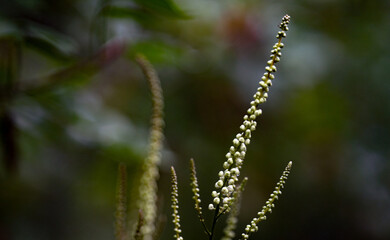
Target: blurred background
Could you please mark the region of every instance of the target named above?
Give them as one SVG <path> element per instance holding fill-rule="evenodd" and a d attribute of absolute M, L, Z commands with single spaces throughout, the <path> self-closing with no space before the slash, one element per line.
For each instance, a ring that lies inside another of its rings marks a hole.
<path fill-rule="evenodd" d="M 169 166 L 175 165 L 178 175 L 184 239 L 201 239 L 205 237 L 194 210 L 189 183 L 189 160 L 192 156 L 196 161 L 204 209 L 211 202 L 210 194 L 231 142 L 236 133 L 264 71 L 282 16 L 288 13 L 292 18 L 274 83 L 252 139 L 242 173 L 249 177 L 237 232 L 241 233 L 267 199 L 287 163 L 293 161 L 294 165 L 284 192 L 268 220 L 262 223 L 252 239 L 390 239 L 390 46 L 390 2 L 386 0 L 298 0 L 294 1 L 248 0 L 174 0 L 22 0 L 6 1 L 2 0 L 0 12 L 0 240 L 45 239 L 114 239 L 115 188 L 118 162 L 124 162 L 128 167 L 130 193 L 132 179 L 146 155 L 151 108 L 151 98 L 147 83 L 139 68 L 134 62 L 134 54 L 140 52 L 147 56 L 158 70 L 165 96 L 165 136 L 159 185 L 161 210 L 168 219 L 162 238 L 171 239 L 173 233 L 169 205 Z M 223 224 L 221 220 L 216 231 L 221 232 Z"/>

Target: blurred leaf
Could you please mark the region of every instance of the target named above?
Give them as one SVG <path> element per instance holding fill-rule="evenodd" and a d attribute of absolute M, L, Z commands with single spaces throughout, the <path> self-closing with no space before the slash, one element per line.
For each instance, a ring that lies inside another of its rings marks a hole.
<path fill-rule="evenodd" d="M 24 86 L 22 86 L 20 90 L 24 91 L 25 93 L 35 95 L 59 86 L 80 86 L 86 84 L 90 80 L 93 75 L 105 67 L 109 65 L 114 61 L 119 58 L 124 51 L 124 44 L 120 41 L 111 41 L 103 47 L 93 56 L 85 60 L 74 63 L 69 66 L 63 68 L 47 76 L 35 79 L 28 80 L 31 84 Z"/>
<path fill-rule="evenodd" d="M 77 48 L 75 43 L 68 37 L 60 33 L 46 27 L 38 25 L 30 25 L 28 33 L 25 39 L 26 46 L 30 47 L 51 58 L 56 60 L 65 61 L 71 60 L 73 55 L 75 55 Z"/>
<path fill-rule="evenodd" d="M 142 24 L 143 23 L 150 22 L 150 21 L 155 18 L 150 14 L 144 10 L 139 9 L 135 8 L 131 8 L 126 6 L 116 6 L 110 5 L 112 6 L 107 6 L 102 9 L 100 13 L 104 16 L 114 18 L 130 18 Z"/>
<path fill-rule="evenodd" d="M 146 24 L 157 20 L 161 17 L 181 19 L 188 19 L 190 16 L 180 9 L 173 1 L 169 0 L 160 0 L 156 1 L 154 0 L 140 1 L 136 0 L 138 6 L 117 5 L 117 4 L 104 7 L 100 12 L 103 16 L 115 18 L 130 18 L 142 24 Z"/>
<path fill-rule="evenodd" d="M 5 20 L 1 19 L 0 20 L 0 37 L 1 39 L 6 38 L 10 38 L 21 39 L 21 33 L 17 27 Z"/>
<path fill-rule="evenodd" d="M 29 48 L 31 48 L 52 59 L 60 61 L 68 61 L 72 59 L 68 56 L 64 54 L 55 46 L 49 42 L 44 40 L 44 39 L 33 37 L 27 37 L 25 38 L 26 42 L 25 45 Z"/>
<path fill-rule="evenodd" d="M 182 10 L 171 0 L 135 0 L 135 2 L 141 6 L 158 14 L 159 14 L 163 15 L 167 17 L 185 19 L 189 18 L 189 15 Z"/>
<path fill-rule="evenodd" d="M 83 85 L 88 82 L 92 75 L 96 73 L 99 69 L 94 65 L 88 62 L 81 62 L 72 65 L 63 69 L 57 71 L 50 75 L 43 77 L 26 81 L 31 83 L 21 87 L 21 91 L 29 95 L 33 95 L 42 94 L 43 92 L 51 90 L 56 87 L 73 86 L 73 87 Z"/>
<path fill-rule="evenodd" d="M 179 47 L 168 44 L 161 41 L 145 41 L 136 44 L 131 47 L 128 54 L 132 59 L 136 53 L 141 53 L 147 57 L 151 62 L 156 63 L 171 64 L 175 64 L 181 57 L 184 51 Z"/>
<path fill-rule="evenodd" d="M 100 153 L 100 157 L 103 159 L 116 162 L 117 163 L 121 162 L 129 164 L 139 164 L 143 162 L 145 156 L 144 156 L 136 149 L 132 148 L 132 146 L 130 145 L 113 144 L 103 148 L 101 152 Z"/>

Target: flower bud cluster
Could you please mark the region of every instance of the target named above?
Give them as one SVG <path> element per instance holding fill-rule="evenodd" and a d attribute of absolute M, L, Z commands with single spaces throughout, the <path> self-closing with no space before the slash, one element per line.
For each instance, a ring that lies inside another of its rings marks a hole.
<path fill-rule="evenodd" d="M 193 159 L 190 160 L 191 176 L 191 185 L 193 194 L 193 198 L 195 203 L 195 209 L 198 213 L 198 216 L 201 222 L 204 222 L 204 220 L 202 212 L 202 208 L 200 205 L 201 201 L 199 191 L 199 187 L 197 178 L 196 173 L 195 163 Z"/>
<path fill-rule="evenodd" d="M 212 191 L 213 203 L 209 205 L 209 209 L 212 210 L 218 208 L 220 212 L 228 212 L 233 199 L 232 198 L 232 193 L 233 193 L 240 174 L 240 170 L 246 155 L 247 147 L 250 144 L 252 132 L 256 129 L 257 125 L 256 118 L 262 114 L 262 110 L 259 108 L 259 104 L 264 103 L 268 97 L 269 87 L 272 86 L 272 81 L 274 77 L 273 73 L 277 71 L 275 64 L 280 61 L 281 51 L 284 45 L 281 41 L 286 35 L 285 31 L 288 31 L 288 24 L 290 20 L 290 16 L 286 15 L 282 18 L 282 22 L 279 26 L 281 30 L 277 33 L 278 42 L 274 45 L 270 55 L 270 59 L 267 63 L 266 70 L 261 79 L 257 91 L 253 96 L 253 101 L 250 102 L 250 106 L 246 114 L 243 118 L 243 122 L 239 128 L 240 131 L 233 140 L 229 151 L 226 155 L 226 160 L 223 164 L 223 169 L 225 170 L 219 172 L 219 179 L 215 184 L 216 191 Z"/>
<path fill-rule="evenodd" d="M 178 211 L 179 206 L 178 197 L 178 186 L 176 173 L 173 167 L 171 167 L 171 175 L 172 179 L 171 181 L 172 185 L 171 200 L 172 204 L 171 206 L 173 210 L 173 214 L 172 214 L 174 226 L 174 233 L 175 231 L 174 238 L 177 240 L 183 240 L 183 237 L 180 236 L 181 232 L 180 217 Z"/>
<path fill-rule="evenodd" d="M 230 210 L 229 215 L 226 220 L 226 226 L 223 231 L 225 236 L 220 239 L 222 240 L 232 240 L 235 236 L 235 232 L 236 226 L 238 222 L 238 215 L 240 210 L 241 202 L 241 195 L 244 190 L 244 188 L 248 179 L 246 176 L 242 181 L 241 183 L 233 194 L 234 203 L 231 207 L 231 212 Z"/>
<path fill-rule="evenodd" d="M 271 213 L 274 206 L 274 202 L 278 199 L 278 196 L 282 194 L 281 190 L 284 186 L 285 182 L 287 179 L 290 172 L 292 166 L 292 162 L 290 161 L 286 167 L 280 178 L 279 182 L 277 184 L 274 191 L 270 194 L 270 197 L 266 202 L 261 211 L 257 213 L 258 217 L 253 218 L 250 224 L 246 225 L 244 233 L 242 233 L 242 239 L 248 239 L 250 234 L 258 231 L 258 226 L 259 222 L 266 220 L 266 213 L 270 212 Z"/>

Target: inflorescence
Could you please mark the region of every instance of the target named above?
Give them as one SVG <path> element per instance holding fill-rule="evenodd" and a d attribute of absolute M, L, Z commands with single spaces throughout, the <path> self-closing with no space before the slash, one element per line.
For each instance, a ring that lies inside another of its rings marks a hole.
<path fill-rule="evenodd" d="M 257 125 L 256 118 L 262 114 L 262 110 L 259 108 L 259 104 L 264 103 L 268 97 L 269 87 L 272 86 L 272 81 L 274 77 L 273 73 L 277 71 L 275 64 L 280 61 L 281 51 L 284 45 L 282 42 L 282 38 L 286 37 L 286 31 L 288 31 L 288 25 L 291 17 L 285 14 L 279 27 L 281 29 L 276 36 L 278 42 L 274 45 L 270 55 L 270 59 L 267 63 L 266 71 L 262 77 L 257 92 L 253 95 L 254 100 L 250 102 L 251 107 L 247 110 L 247 114 L 243 118 L 243 122 L 240 127 L 240 131 L 232 141 L 233 144 L 226 155 L 226 160 L 223 164 L 223 170 L 218 173 L 219 179 L 215 184 L 216 190 L 212 192 L 213 202 L 207 207 L 211 210 L 217 210 L 221 213 L 228 212 L 230 211 L 230 207 L 234 200 L 233 196 L 240 173 L 240 170 L 246 155 L 247 147 L 250 143 L 251 135 L 256 128 Z"/>
<path fill-rule="evenodd" d="M 177 176 L 175 171 L 173 167 L 171 167 L 171 175 L 172 179 L 171 181 L 172 185 L 171 200 L 172 204 L 171 206 L 173 211 L 172 218 L 173 216 L 174 229 L 175 235 L 174 233 L 174 238 L 177 240 L 183 240 L 183 237 L 181 237 L 181 233 L 180 218 L 178 210 L 179 209 L 178 200 L 178 189 Z"/>
<path fill-rule="evenodd" d="M 262 110 L 258 106 L 267 100 L 268 96 L 269 88 L 272 84 L 274 77 L 273 73 L 277 70 L 275 64 L 280 61 L 281 53 L 283 46 L 282 39 L 286 37 L 286 33 L 290 19 L 289 15 L 285 15 L 279 27 L 282 30 L 278 32 L 277 37 L 278 41 L 273 47 L 270 58 L 265 69 L 266 71 L 262 77 L 257 90 L 253 97 L 246 115 L 243 118 L 243 122 L 240 127 L 240 131 L 233 140 L 232 145 L 226 155 L 226 160 L 223 164 L 223 170 L 218 173 L 219 178 L 215 185 L 216 190 L 212 191 L 213 203 L 209 204 L 208 208 L 215 211 L 212 225 L 210 230 L 206 227 L 202 211 L 198 182 L 196 175 L 195 163 L 191 158 L 191 184 L 195 205 L 195 209 L 207 235 L 209 240 L 213 240 L 215 227 L 218 219 L 224 213 L 230 213 L 227 219 L 227 223 L 224 232 L 223 240 L 232 240 L 235 236 L 234 231 L 236 227 L 241 195 L 247 179 L 246 178 L 238 185 L 238 179 L 242 165 L 246 155 L 247 147 L 250 143 L 252 131 L 255 131 L 257 125 L 256 118 L 262 114 Z M 263 208 L 245 229 L 241 236 L 242 239 L 248 239 L 251 233 L 258 231 L 258 223 L 266 219 L 266 214 L 272 211 L 274 204 L 281 192 L 292 166 L 292 162 L 289 162 L 282 175 L 273 192 Z M 178 198 L 177 178 L 173 167 L 171 168 L 172 176 L 172 201 L 174 230 L 175 232 L 174 238 L 177 240 L 182 240 L 180 225 L 180 218 L 178 214 Z"/>
<path fill-rule="evenodd" d="M 138 55 L 136 59 L 147 79 L 151 89 L 153 106 L 149 144 L 148 154 L 142 167 L 143 174 L 140 179 L 139 194 L 139 198 L 137 202 L 137 208 L 143 212 L 144 223 L 141 227 L 141 232 L 145 240 L 152 240 L 152 236 L 155 230 L 155 221 L 157 214 L 157 207 L 156 203 L 157 197 L 157 188 L 158 190 L 157 182 L 159 175 L 158 169 L 161 159 L 161 154 L 163 135 L 163 129 L 164 125 L 163 116 L 163 108 L 164 104 L 162 91 L 160 81 L 157 74 L 152 65 L 144 56 Z"/>
<path fill-rule="evenodd" d="M 241 196 L 246 184 L 249 178 L 245 177 L 239 186 L 233 194 L 233 198 L 235 202 L 232 204 L 231 209 L 228 216 L 226 220 L 226 225 L 223 231 L 224 233 L 224 237 L 220 239 L 222 240 L 232 240 L 235 236 L 235 231 L 238 221 L 238 217 L 240 209 L 241 203 Z"/>
<path fill-rule="evenodd" d="M 271 193 L 270 197 L 266 202 L 261 211 L 257 213 L 258 217 L 253 218 L 253 219 L 250 224 L 246 225 L 244 233 L 242 233 L 242 239 L 248 239 L 251 233 L 259 231 L 258 230 L 258 226 L 259 222 L 266 220 L 266 215 L 268 212 L 272 213 L 272 208 L 274 208 L 274 203 L 278 198 L 278 196 L 282 194 L 281 189 L 284 188 L 285 181 L 286 181 L 290 172 L 292 166 L 292 162 L 290 161 L 286 167 L 280 178 L 279 182 L 277 184 L 273 193 Z"/>
<path fill-rule="evenodd" d="M 196 174 L 196 170 L 195 163 L 193 159 L 190 160 L 191 178 L 190 176 L 192 190 L 193 194 L 193 198 L 195 203 L 195 210 L 197 211 L 199 219 L 204 226 L 204 219 L 202 211 L 202 207 L 200 206 L 201 202 L 197 177 Z"/>

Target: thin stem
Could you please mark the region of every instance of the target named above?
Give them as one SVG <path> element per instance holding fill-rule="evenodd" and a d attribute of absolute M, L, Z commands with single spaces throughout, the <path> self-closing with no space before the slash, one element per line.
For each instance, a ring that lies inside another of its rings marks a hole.
<path fill-rule="evenodd" d="M 209 240 L 212 240 L 214 235 L 214 231 L 216 224 L 217 221 L 220 215 L 219 214 L 220 205 L 219 203 L 216 207 L 214 216 L 211 229 L 211 234 L 209 236 Z"/>
<path fill-rule="evenodd" d="M 205 223 L 204 219 L 202 219 L 201 222 L 205 232 L 209 237 L 211 234 L 211 233 L 208 229 Z"/>

